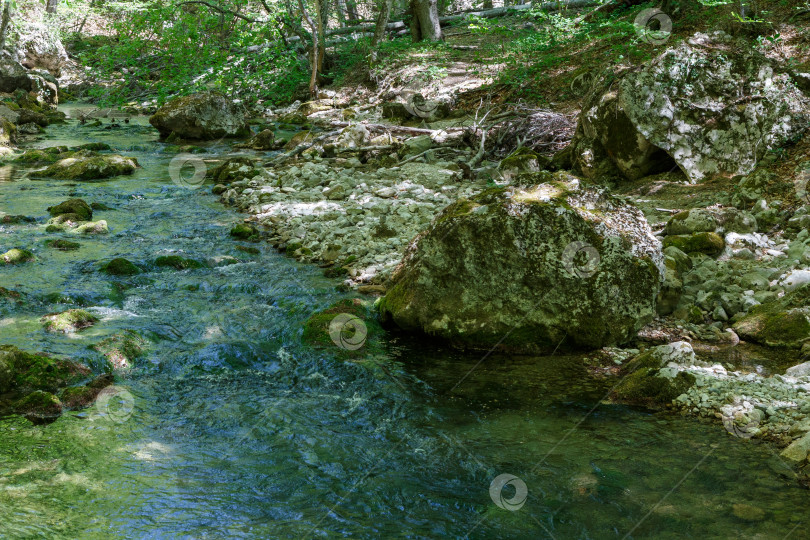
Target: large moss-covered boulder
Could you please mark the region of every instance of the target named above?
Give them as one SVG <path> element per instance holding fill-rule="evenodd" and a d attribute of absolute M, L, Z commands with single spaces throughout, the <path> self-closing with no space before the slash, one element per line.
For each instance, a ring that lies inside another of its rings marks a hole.
<path fill-rule="evenodd" d="M 693 181 L 716 176 L 730 177 L 750 173 L 766 152 L 805 130 L 808 124 L 808 101 L 786 73 L 780 73 L 775 63 L 747 44 L 739 45 L 724 33 L 708 35 L 698 33 L 638 68 L 607 72 L 598 77 L 585 101 L 570 151 L 575 169 L 590 178 L 613 174 L 633 179 L 677 166 Z"/>
<path fill-rule="evenodd" d="M 91 372 L 86 366 L 72 361 L 55 358 L 39 353 L 30 353 L 8 345 L 0 346 L 0 395 L 9 392 L 19 395 L 23 395 L 38 390 L 50 392 L 56 392 L 58 388 L 72 384 L 86 377 Z"/>
<path fill-rule="evenodd" d="M 806 284 L 778 299 L 764 304 L 754 306 L 749 313 L 735 324 L 733 329 L 742 339 L 769 346 L 799 349 L 806 343 L 810 343 L 810 284 Z"/>
<path fill-rule="evenodd" d="M 410 245 L 379 307 L 384 318 L 404 329 L 441 337 L 461 346 L 486 349 L 496 346 L 504 349 L 531 352 L 548 352 L 557 348 L 596 348 L 628 341 L 640 327 L 652 319 L 663 270 L 662 250 L 640 210 L 609 196 L 604 190 L 580 189 L 578 179 L 564 173 L 555 174 L 556 181 L 527 188 L 496 188 L 485 191 L 471 200 L 461 200 L 445 209 Z"/>
<path fill-rule="evenodd" d="M 90 152 L 80 152 L 72 156 L 57 161 L 42 171 L 38 171 L 34 174 L 43 177 L 70 180 L 98 180 L 123 175 L 131 175 L 138 167 L 137 159 L 113 154 L 101 155 Z"/>
<path fill-rule="evenodd" d="M 166 138 L 173 133 L 178 137 L 190 139 L 209 140 L 224 137 L 233 137 L 250 135 L 250 131 L 246 119 L 246 110 L 241 104 L 235 104 L 232 100 L 217 92 L 204 92 L 174 99 L 159 109 L 148 121 Z"/>

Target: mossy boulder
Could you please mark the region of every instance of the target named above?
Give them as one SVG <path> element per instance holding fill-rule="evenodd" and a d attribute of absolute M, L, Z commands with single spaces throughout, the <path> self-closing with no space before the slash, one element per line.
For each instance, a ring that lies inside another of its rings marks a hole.
<path fill-rule="evenodd" d="M 80 243 L 70 241 L 61 239 L 57 239 L 53 240 L 46 240 L 45 245 L 53 249 L 56 249 L 62 251 L 73 251 L 77 250 L 81 247 Z"/>
<path fill-rule="evenodd" d="M 246 240 L 249 239 L 258 239 L 259 235 L 259 231 L 254 226 L 242 223 L 236 225 L 231 229 L 230 234 L 234 238 Z"/>
<path fill-rule="evenodd" d="M 95 222 L 90 222 L 84 223 L 72 229 L 72 232 L 81 235 L 90 235 L 105 234 L 109 233 L 109 228 L 106 220 L 100 220 Z"/>
<path fill-rule="evenodd" d="M 564 172 L 555 174 L 556 182 L 525 188 L 496 188 L 483 192 L 471 200 L 461 200 L 449 206 L 410 245 L 379 306 L 384 319 L 404 329 L 444 338 L 460 346 L 488 350 L 493 347 L 524 352 L 549 352 L 558 348 L 591 349 L 625 342 L 655 316 L 655 303 L 663 273 L 663 254 L 641 211 L 608 195 L 605 190 L 580 189 L 578 180 Z"/>
<path fill-rule="evenodd" d="M 0 255 L 0 262 L 6 265 L 19 264 L 34 260 L 34 256 L 32 252 L 24 249 L 13 248 Z"/>
<path fill-rule="evenodd" d="M 0 346 L 0 395 L 9 392 L 18 395 L 26 394 L 38 390 L 50 392 L 56 392 L 59 388 L 72 384 L 88 376 L 90 371 L 86 366 L 72 361 L 49 357 L 41 353 L 30 353 L 11 346 Z"/>
<path fill-rule="evenodd" d="M 309 130 L 304 130 L 296 133 L 285 143 L 284 148 L 286 150 L 292 150 L 299 146 L 299 145 L 311 140 L 313 137 Z"/>
<path fill-rule="evenodd" d="M 124 258 L 114 258 L 102 267 L 102 271 L 110 275 L 125 276 L 134 275 L 140 273 L 140 269 L 132 262 Z"/>
<path fill-rule="evenodd" d="M 660 55 L 638 66 L 615 69 L 611 67 L 598 74 L 583 104 L 577 129 L 571 144 L 575 169 L 587 177 L 596 179 L 612 170 L 627 178 L 634 179 L 678 167 L 692 183 L 714 177 L 729 178 L 751 172 L 769 149 L 779 147 L 803 132 L 808 124 L 807 99 L 775 60 L 768 58 L 758 50 L 721 32 L 711 34 L 697 33 L 670 47 L 666 47 Z M 745 88 L 745 93 L 758 99 L 740 101 L 729 98 L 730 88 Z"/>
<path fill-rule="evenodd" d="M 141 336 L 136 332 L 131 330 L 116 334 L 111 336 L 92 346 L 92 349 L 104 355 L 114 369 L 126 369 L 130 367 L 136 359 L 144 354 L 148 346 L 148 341 Z"/>
<path fill-rule="evenodd" d="M 522 147 L 502 160 L 499 165 L 498 170 L 504 180 L 509 181 L 513 180 L 522 174 L 539 172 L 542 165 L 547 165 L 548 160 L 543 159 L 541 164 L 541 160 L 536 153 L 525 147 Z"/>
<path fill-rule="evenodd" d="M 48 212 L 53 216 L 58 216 L 68 214 L 79 216 L 82 221 L 89 221 L 92 219 L 93 211 L 89 204 L 87 204 L 84 200 L 77 198 L 73 198 L 54 206 L 48 207 Z"/>
<path fill-rule="evenodd" d="M 810 284 L 806 284 L 778 299 L 751 308 L 747 314 L 732 327 L 741 339 L 772 347 L 799 349 L 806 343 L 810 343 Z"/>
<path fill-rule="evenodd" d="M 236 146 L 263 151 L 275 149 L 277 145 L 274 131 L 270 129 L 264 129 L 251 138 L 248 142 Z"/>
<path fill-rule="evenodd" d="M 58 397 L 51 393 L 42 391 L 35 391 L 15 403 L 13 407 L 15 413 L 23 416 L 34 424 L 38 425 L 50 423 L 56 420 L 62 413 L 62 405 Z"/>
<path fill-rule="evenodd" d="M 45 328 L 48 332 L 59 333 L 73 333 L 92 326 L 99 321 L 99 318 L 84 310 L 80 309 L 71 309 L 63 312 L 49 314 L 41 318 Z"/>
<path fill-rule="evenodd" d="M 123 175 L 131 175 L 138 167 L 137 159 L 113 154 L 105 155 L 96 155 L 92 154 L 78 155 L 59 160 L 42 171 L 38 171 L 36 175 L 43 177 L 56 179 L 89 181 L 110 178 Z"/>
<path fill-rule="evenodd" d="M 685 342 L 677 342 L 652 348 L 640 354 L 625 365 L 620 373 L 621 378 L 611 391 L 611 399 L 625 403 L 652 406 L 660 406 L 668 404 L 695 384 L 696 379 L 693 374 L 678 368 L 691 366 L 698 363 L 691 346 Z"/>
<path fill-rule="evenodd" d="M 0 214 L 0 224 L 8 225 L 12 225 L 32 223 L 36 222 L 36 218 L 31 217 L 22 215 Z"/>
<path fill-rule="evenodd" d="M 174 134 L 180 138 L 204 140 L 209 140 L 225 137 L 236 137 L 249 135 L 250 131 L 246 118 L 246 110 L 241 104 L 237 104 L 231 99 L 217 92 L 204 92 L 174 99 L 159 109 L 149 120 L 151 125 L 157 129 L 164 138 Z"/>
<path fill-rule="evenodd" d="M 185 258 L 175 255 L 170 255 L 168 256 L 160 256 L 155 261 L 155 265 L 161 267 L 170 267 L 179 270 L 191 269 L 204 267 L 205 265 L 197 260 Z"/>
<path fill-rule="evenodd" d="M 718 234 L 714 232 L 700 232 L 689 235 L 671 235 L 664 238 L 663 244 L 665 248 L 674 247 L 685 253 L 701 253 L 711 256 L 717 256 L 723 252 L 725 245 L 724 239 Z"/>

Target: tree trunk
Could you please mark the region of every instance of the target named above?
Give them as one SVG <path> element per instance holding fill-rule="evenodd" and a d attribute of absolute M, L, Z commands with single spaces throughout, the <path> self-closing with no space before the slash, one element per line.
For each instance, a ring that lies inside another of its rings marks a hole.
<path fill-rule="evenodd" d="M 57 10 L 58 2 L 58 0 L 47 0 L 46 5 L 46 13 L 51 14 L 55 14 Z"/>
<path fill-rule="evenodd" d="M 1 53 L 4 49 L 8 26 L 10 22 L 11 14 L 11 0 L 5 0 L 4 5 L 2 16 L 2 22 L 0 22 L 0 51 Z"/>
<path fill-rule="evenodd" d="M 353 0 L 346 0 L 347 16 L 349 24 L 357 24 L 355 22 L 360 20 L 357 10 L 356 2 Z"/>
<path fill-rule="evenodd" d="M 412 14 L 411 27 L 411 33 L 414 42 L 425 40 L 430 41 L 438 41 L 442 39 L 442 35 L 437 6 L 437 0 L 411 0 L 411 10 Z"/>
<path fill-rule="evenodd" d="M 393 4 L 393 0 L 380 0 L 380 11 L 377 19 L 373 38 L 371 44 L 372 48 L 376 48 L 383 39 L 384 39 L 388 22 Z"/>
<path fill-rule="evenodd" d="M 319 42 L 319 25 L 309 15 L 306 10 L 303 0 L 298 0 L 299 6 L 302 16 L 311 30 L 312 44 L 312 48 L 310 60 L 311 66 L 311 73 L 309 87 L 309 92 L 312 97 L 316 97 L 318 90 L 317 84 L 320 67 L 319 62 L 320 51 L 322 46 Z M 316 14 L 320 14 L 320 9 L 317 7 L 319 2 L 316 0 Z"/>

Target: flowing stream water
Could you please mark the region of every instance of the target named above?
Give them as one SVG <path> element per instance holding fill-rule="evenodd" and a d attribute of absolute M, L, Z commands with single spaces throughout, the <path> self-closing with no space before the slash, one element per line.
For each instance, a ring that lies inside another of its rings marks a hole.
<path fill-rule="evenodd" d="M 70 411 L 50 425 L 34 426 L 16 415 L 0 419 L 0 538 L 582 538 L 806 538 L 810 497 L 766 444 L 734 438 L 714 423 L 600 403 L 611 383 L 590 378 L 577 357 L 527 358 L 461 353 L 418 338 L 391 335 L 381 339 L 370 362 L 344 361 L 335 351 L 301 345 L 302 324 L 310 314 L 352 294 L 342 292 L 315 267 L 299 264 L 261 243 L 256 256 L 238 250 L 227 232 L 241 218 L 206 190 L 176 186 L 167 174 L 171 155 L 142 117 L 118 129 L 91 128 L 73 123 L 51 127 L 35 147 L 105 142 L 122 154 L 136 156 L 142 166 L 134 175 L 95 183 L 32 180 L 25 169 L 0 169 L 0 211 L 38 217 L 37 224 L 0 225 L 0 252 L 19 246 L 35 251 L 35 262 L 0 269 L 0 285 L 28 295 L 25 304 L 0 303 L 0 343 L 69 356 L 98 367 L 100 358 L 89 346 L 112 334 L 132 329 L 150 340 L 149 352 L 115 382 L 122 398 L 118 409 Z M 111 234 L 81 237 L 45 232 L 46 208 L 74 196 L 111 207 L 93 216 L 108 221 Z M 103 318 L 96 326 L 71 335 L 47 334 L 39 321 L 42 314 L 81 306 Z M 519 482 L 525 483 L 528 494 L 521 508 L 501 509 L 490 496 L 490 483 L 502 473 L 518 477 L 499 493 L 505 501 L 520 499 Z M 215 263 L 212 267 L 180 271 L 150 266 L 157 256 L 174 253 Z M 147 270 L 136 277 L 113 277 L 97 271 L 102 263 L 120 255 Z M 63 236 L 81 243 L 79 251 L 63 252 L 45 248 L 43 240 Z M 221 256 L 237 257 L 237 264 L 215 265 Z M 209 154 L 224 154 L 228 146 L 212 145 Z"/>

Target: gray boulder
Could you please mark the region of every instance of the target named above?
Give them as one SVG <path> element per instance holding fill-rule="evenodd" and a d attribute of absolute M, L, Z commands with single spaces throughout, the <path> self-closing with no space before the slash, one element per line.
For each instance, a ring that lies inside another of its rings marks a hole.
<path fill-rule="evenodd" d="M 526 188 L 492 188 L 469 200 L 462 199 L 446 208 L 410 245 L 379 306 L 383 318 L 402 328 L 444 338 L 460 346 L 482 349 L 494 348 L 526 352 L 548 352 L 555 349 L 594 348 L 625 342 L 653 317 L 663 271 L 662 250 L 640 210 L 609 196 L 604 190 L 580 189 L 578 179 L 565 173 L 556 173 L 552 182 Z"/>
<path fill-rule="evenodd" d="M 233 103 L 231 99 L 217 92 L 204 92 L 174 99 L 159 109 L 148 121 L 165 137 L 173 133 L 178 137 L 190 139 L 209 140 L 225 137 L 247 136 L 251 133 L 246 118 L 246 110 L 242 105 Z"/>
<path fill-rule="evenodd" d="M 569 151 L 575 169 L 590 178 L 611 175 L 633 179 L 678 167 L 694 182 L 708 177 L 744 175 L 750 173 L 766 152 L 805 130 L 808 124 L 808 100 L 786 74 L 777 73 L 775 63 L 749 46 L 738 46 L 727 34 L 717 33 L 710 36 L 698 33 L 686 41 L 666 51 L 637 70 L 628 70 L 618 73 L 609 72 L 597 77 L 583 107 L 578 127 Z"/>

